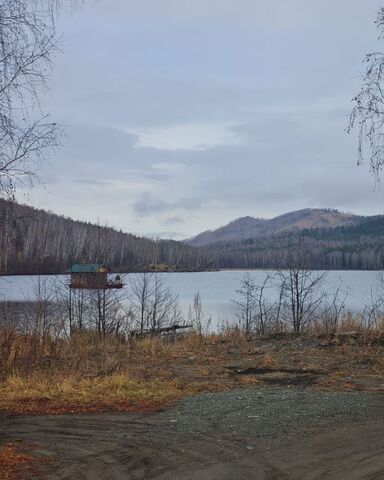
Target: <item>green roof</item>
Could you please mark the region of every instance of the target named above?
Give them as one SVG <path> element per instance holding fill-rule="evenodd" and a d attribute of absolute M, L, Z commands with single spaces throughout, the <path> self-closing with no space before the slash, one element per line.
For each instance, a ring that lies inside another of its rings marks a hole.
<path fill-rule="evenodd" d="M 105 271 L 109 271 L 109 270 L 105 265 L 101 264 L 75 264 L 69 269 L 68 273 L 97 273 Z"/>

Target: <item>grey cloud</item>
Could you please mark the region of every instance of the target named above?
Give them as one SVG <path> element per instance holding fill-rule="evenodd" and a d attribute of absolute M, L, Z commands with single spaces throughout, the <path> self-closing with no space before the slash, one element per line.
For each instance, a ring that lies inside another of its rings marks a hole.
<path fill-rule="evenodd" d="M 344 133 L 351 98 L 359 89 L 361 61 L 365 52 L 379 48 L 373 20 L 380 1 L 349 0 L 314 2 L 303 0 L 192 0 L 188 2 L 147 0 L 112 0 L 87 4 L 84 9 L 60 20 L 65 35 L 64 54 L 58 57 L 54 69 L 52 91 L 46 100 L 54 118 L 69 125 L 63 148 L 54 153 L 50 164 L 43 167 L 42 177 L 47 189 L 36 188 L 36 205 L 44 198 L 44 204 L 58 212 L 93 221 L 108 218 L 111 224 L 129 231 L 166 233 L 181 224 L 185 237 L 245 214 L 267 216 L 291 209 L 312 206 L 325 206 L 377 213 L 384 199 L 383 191 L 372 192 L 373 182 L 365 168 L 355 168 L 356 136 Z M 218 145 L 209 149 L 169 151 L 138 147 L 139 136 L 128 132 L 189 124 L 221 124 L 229 125 L 241 142 L 237 145 Z"/>
<path fill-rule="evenodd" d="M 185 219 L 179 216 L 172 216 L 174 217 L 170 217 L 164 220 L 163 224 L 166 225 L 178 225 L 183 224 L 185 223 Z"/>
<path fill-rule="evenodd" d="M 111 182 L 95 179 L 75 179 L 74 182 L 77 183 L 84 185 L 85 185 L 106 186 L 111 184 Z"/>
<path fill-rule="evenodd" d="M 380 4 L 376 1 L 372 1 L 368 7 L 358 0 L 340 0 L 336 3 L 330 0 L 314 3 L 303 0 L 271 0 L 267 2 L 260 0 L 193 0 L 182 2 L 178 0 L 164 0 L 160 3 L 156 0 L 142 0 L 138 2 L 131 0 L 109 0 L 107 4 L 100 3 L 98 8 L 87 7 L 84 12 L 84 17 L 102 18 L 109 27 L 111 31 L 129 26 L 137 30 L 137 25 L 144 25 L 149 31 L 154 28 L 164 29 L 168 26 L 185 28 L 196 23 L 213 26 L 218 24 L 248 26 L 266 28 L 290 29 L 307 27 L 309 29 L 315 25 L 321 26 L 324 21 L 337 23 L 338 18 L 351 17 L 355 20 L 351 27 L 362 26 L 358 17 Z"/>
<path fill-rule="evenodd" d="M 146 192 L 141 197 L 133 206 L 136 215 L 145 216 L 150 215 L 156 213 L 171 212 L 177 209 L 180 209 L 188 211 L 200 209 L 202 203 L 199 199 L 195 198 L 180 198 L 179 200 L 171 202 L 161 200 L 155 197 L 153 194 Z"/>
<path fill-rule="evenodd" d="M 60 179 L 60 174 L 72 178 L 77 182 L 88 183 L 108 183 L 112 180 L 132 177 L 145 178 L 156 181 L 164 181 L 169 179 L 169 173 L 155 168 L 156 164 L 165 162 L 169 158 L 160 152 L 150 150 L 136 149 L 135 144 L 137 140 L 137 136 L 125 132 L 119 129 L 88 124 L 75 123 L 66 129 L 66 136 L 62 148 L 55 152 L 49 163 L 48 167 L 43 172 L 47 180 L 52 181 L 56 173 L 56 179 Z"/>

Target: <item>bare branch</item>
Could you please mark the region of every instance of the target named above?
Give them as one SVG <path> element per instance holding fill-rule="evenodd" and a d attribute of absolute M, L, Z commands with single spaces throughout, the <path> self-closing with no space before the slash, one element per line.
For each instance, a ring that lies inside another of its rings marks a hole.
<path fill-rule="evenodd" d="M 33 179 L 38 163 L 43 159 L 46 150 L 57 145 L 60 129 L 57 124 L 47 122 L 47 115 L 42 113 L 41 94 L 47 86 L 48 74 L 51 67 L 52 58 L 58 47 L 55 35 L 55 18 L 59 4 L 57 0 L 0 0 L 0 195 L 12 198 L 18 184 L 30 183 Z"/>
<path fill-rule="evenodd" d="M 369 157 L 370 168 L 376 180 L 379 181 L 381 171 L 384 165 L 384 102 L 383 89 L 382 85 L 384 80 L 384 53 L 378 52 L 374 52 L 366 55 L 364 61 L 367 65 L 362 80 L 362 84 L 360 92 L 352 99 L 354 106 L 349 118 L 349 123 L 347 129 L 348 134 L 354 127 L 358 127 L 358 157 L 357 162 L 359 166 L 363 163 L 365 156 Z M 378 13 L 377 18 L 375 22 L 379 30 L 379 39 L 382 39 L 384 35 L 384 8 L 381 8 Z M 370 153 L 365 153 L 366 148 Z"/>

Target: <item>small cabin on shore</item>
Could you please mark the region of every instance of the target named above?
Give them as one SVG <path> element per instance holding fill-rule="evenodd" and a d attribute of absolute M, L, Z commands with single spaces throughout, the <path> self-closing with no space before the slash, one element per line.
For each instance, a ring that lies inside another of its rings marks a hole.
<path fill-rule="evenodd" d="M 75 264 L 69 269 L 68 273 L 70 273 L 70 288 L 77 289 L 109 289 L 122 288 L 123 286 L 119 276 L 117 275 L 114 280 L 108 280 L 108 273 L 110 273 L 110 269 L 102 264 Z"/>

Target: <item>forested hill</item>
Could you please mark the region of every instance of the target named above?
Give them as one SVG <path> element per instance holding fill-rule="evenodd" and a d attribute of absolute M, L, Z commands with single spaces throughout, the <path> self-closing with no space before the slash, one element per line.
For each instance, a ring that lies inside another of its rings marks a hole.
<path fill-rule="evenodd" d="M 339 225 L 333 220 L 341 218 L 336 212 L 321 215 L 320 227 L 315 227 L 319 214 L 306 214 L 295 212 L 264 226 L 256 236 L 236 240 L 229 236 L 230 240 L 218 242 L 208 246 L 196 247 L 172 240 L 161 240 L 157 241 L 89 223 L 77 221 L 58 215 L 0 199 L 0 274 L 25 274 L 64 273 L 72 263 L 106 263 L 112 270 L 121 272 L 140 271 L 158 267 L 178 271 L 196 271 L 217 268 L 287 268 L 299 263 L 309 268 L 330 269 L 384 269 L 384 216 L 368 217 L 345 216 Z M 250 226 L 255 227 L 255 222 L 248 220 L 242 223 L 244 236 Z M 295 228 L 288 228 L 288 218 L 295 221 Z M 256 218 L 256 223 L 265 222 Z"/>
<path fill-rule="evenodd" d="M 271 235 L 259 235 L 255 237 L 237 241 L 216 243 L 210 247 L 214 253 L 221 268 L 285 268 L 302 263 L 308 268 L 323 269 L 368 269 L 375 270 L 384 269 L 384 216 L 374 216 L 370 217 L 360 217 L 359 222 L 355 224 L 324 228 L 307 228 L 300 230 L 290 230 Z"/>
<path fill-rule="evenodd" d="M 110 228 L 73 220 L 65 217 L 0 199 L 0 274 L 64 273 L 71 264 L 80 262 L 89 263 L 105 263 L 113 270 L 122 272 L 148 269 L 151 264 L 166 264 L 177 270 L 194 270 L 212 268 L 211 252 L 204 252 L 199 249 L 195 249 L 180 242 L 169 240 L 154 241 Z"/>
<path fill-rule="evenodd" d="M 192 238 L 184 242 L 193 246 L 205 246 L 220 243 L 244 240 L 261 236 L 267 236 L 278 235 L 283 233 L 317 228 L 322 229 L 331 229 L 337 227 L 359 225 L 366 217 L 359 216 L 330 209 L 307 209 L 300 210 L 286 213 L 270 219 L 257 218 L 251 217 L 241 217 L 215 230 L 210 230 L 203 232 Z"/>

